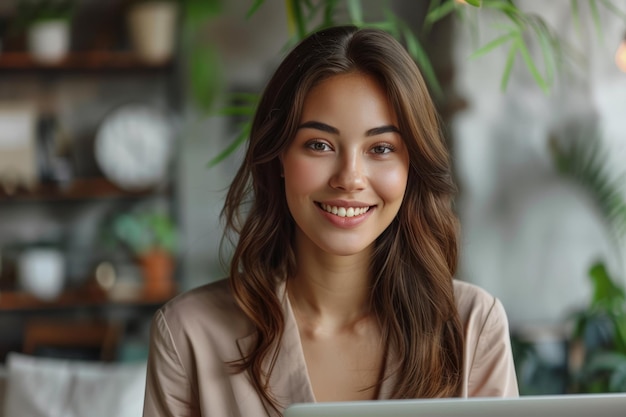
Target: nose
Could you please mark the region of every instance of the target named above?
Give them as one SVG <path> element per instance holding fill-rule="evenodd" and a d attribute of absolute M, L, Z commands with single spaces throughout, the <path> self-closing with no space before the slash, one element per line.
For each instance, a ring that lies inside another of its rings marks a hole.
<path fill-rule="evenodd" d="M 361 190 L 365 188 L 367 180 L 364 163 L 358 155 L 349 155 L 347 154 L 342 157 L 337 159 L 337 162 L 335 171 L 331 177 L 329 183 L 332 188 L 348 192 L 352 192 Z"/>

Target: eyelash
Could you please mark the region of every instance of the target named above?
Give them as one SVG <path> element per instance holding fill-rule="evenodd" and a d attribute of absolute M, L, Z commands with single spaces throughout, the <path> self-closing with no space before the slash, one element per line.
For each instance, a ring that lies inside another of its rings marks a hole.
<path fill-rule="evenodd" d="M 397 149 L 394 146 L 388 143 L 380 143 L 372 147 L 372 151 L 383 148 L 386 150 L 383 152 L 374 152 L 374 154 L 381 155 L 393 152 Z"/>
<path fill-rule="evenodd" d="M 305 146 L 309 149 L 318 152 L 325 152 L 332 149 L 330 145 L 323 141 L 317 140 L 312 140 L 307 142 Z M 376 155 L 382 155 L 396 151 L 396 147 L 388 143 L 380 143 L 375 145 L 371 149 L 372 153 Z M 323 149 L 317 148 L 320 146 L 326 147 Z M 383 152 L 379 152 L 377 151 L 383 149 Z"/>
<path fill-rule="evenodd" d="M 329 144 L 319 140 L 312 140 L 308 142 L 307 142 L 305 146 L 309 149 L 314 150 L 312 151 L 323 152 L 332 149 Z M 324 145 L 327 149 L 320 149 L 316 147 L 320 145 Z"/>

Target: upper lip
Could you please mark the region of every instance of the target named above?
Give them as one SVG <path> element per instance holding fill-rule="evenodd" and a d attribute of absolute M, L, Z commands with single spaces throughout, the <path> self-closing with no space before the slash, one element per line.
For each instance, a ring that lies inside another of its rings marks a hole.
<path fill-rule="evenodd" d="M 356 208 L 369 207 L 373 205 L 366 203 L 358 201 L 346 200 L 330 200 L 328 201 L 318 201 L 318 203 L 323 204 L 330 206 L 343 207 L 347 208 L 350 207 Z"/>

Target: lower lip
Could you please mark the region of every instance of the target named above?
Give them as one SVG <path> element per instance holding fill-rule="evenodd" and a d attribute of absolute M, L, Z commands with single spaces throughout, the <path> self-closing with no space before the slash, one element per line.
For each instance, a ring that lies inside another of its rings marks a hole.
<path fill-rule="evenodd" d="M 367 219 L 374 210 L 375 208 L 374 206 L 370 208 L 367 212 L 363 214 L 358 216 L 348 217 L 340 217 L 328 212 L 317 206 L 318 209 L 326 219 L 330 221 L 334 226 L 347 229 L 355 227 L 359 225 Z"/>

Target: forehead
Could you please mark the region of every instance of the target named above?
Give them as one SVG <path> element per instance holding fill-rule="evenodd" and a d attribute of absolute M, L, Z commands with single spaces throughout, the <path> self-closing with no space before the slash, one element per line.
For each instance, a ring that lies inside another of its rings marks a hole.
<path fill-rule="evenodd" d="M 305 97 L 301 113 L 300 122 L 314 120 L 329 123 L 335 121 L 336 123 L 359 122 L 372 127 L 382 124 L 390 124 L 397 125 L 397 119 L 386 92 L 382 85 L 373 76 L 359 72 L 335 75 L 325 79 L 313 87 Z"/>

